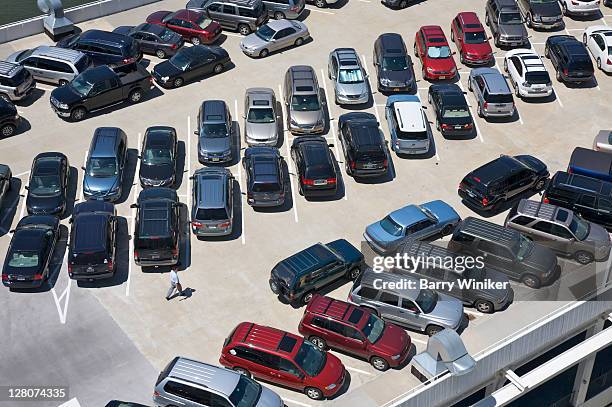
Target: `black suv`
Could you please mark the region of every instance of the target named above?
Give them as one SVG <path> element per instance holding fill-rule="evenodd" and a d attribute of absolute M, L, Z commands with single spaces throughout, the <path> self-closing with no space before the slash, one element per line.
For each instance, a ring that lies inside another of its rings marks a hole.
<path fill-rule="evenodd" d="M 176 191 L 169 188 L 156 187 L 142 190 L 138 197 L 137 203 L 130 206 L 137 209 L 134 239 L 134 259 L 136 264 L 142 266 L 169 266 L 176 265 L 179 260 L 180 214 L 180 204 Z"/>
<path fill-rule="evenodd" d="M 474 170 L 464 177 L 459 186 L 458 193 L 466 205 L 485 211 L 498 209 L 500 204 L 520 198 L 522 193 L 531 190 L 540 191 L 545 187 L 549 174 L 546 165 L 538 159 L 529 155 L 521 155 L 513 156 L 504 155 Z"/>
<path fill-rule="evenodd" d="M 313 295 L 341 278 L 352 280 L 358 278 L 365 266 L 363 254 L 347 241 L 343 239 L 339 239 L 326 244 L 318 243 L 303 250 L 277 263 L 272 270 L 269 282 L 271 289 L 281 299 L 291 303 L 305 305 L 311 300 Z"/>
<path fill-rule="evenodd" d="M 429 104 L 433 106 L 436 114 L 436 128 L 444 137 L 453 136 L 463 136 L 472 135 L 474 131 L 474 122 L 469 109 L 464 93 L 458 85 L 454 84 L 433 84 L 429 87 L 428 96 Z"/>
<path fill-rule="evenodd" d="M 299 178 L 299 193 L 306 198 L 313 197 L 333 197 L 337 194 L 338 175 L 336 171 L 334 159 L 330 148 L 334 144 L 327 144 L 326 138 L 320 137 L 298 137 L 294 139 L 291 148 L 291 154 L 296 167 Z"/>
<path fill-rule="evenodd" d="M 485 266 L 501 271 L 511 279 L 520 281 L 532 288 L 538 288 L 544 284 L 548 284 L 555 280 L 560 275 L 560 269 L 555 253 L 546 247 L 534 242 L 518 231 L 477 218 L 469 217 L 459 223 L 452 235 L 447 249 L 455 252 L 475 257 L 482 256 Z"/>
<path fill-rule="evenodd" d="M 377 87 L 380 92 L 412 92 L 416 90 L 416 83 L 412 60 L 407 51 L 407 48 L 400 34 L 394 33 L 384 33 L 379 36 L 375 42 L 373 54 L 373 63 L 376 69 L 377 77 Z"/>
<path fill-rule="evenodd" d="M 74 49 L 82 52 L 89 56 L 95 65 L 108 65 L 110 68 L 133 64 L 140 60 L 142 56 L 139 46 L 136 40 L 129 36 L 121 34 L 99 30 L 88 30 L 79 34 L 75 34 L 65 38 L 57 43 L 57 47 Z"/>
<path fill-rule="evenodd" d="M 570 35 L 554 35 L 548 37 L 545 44 L 545 56 L 551 60 L 552 64 L 556 71 L 556 77 L 559 82 L 578 83 L 590 82 L 594 77 L 594 68 L 587 49 L 585 45 L 574 37 Z"/>
<path fill-rule="evenodd" d="M 117 219 L 115 207 L 111 203 L 100 200 L 90 200 L 77 204 L 74 208 L 73 214 L 70 220 L 71 225 L 68 260 L 68 274 L 71 279 L 92 281 L 98 279 L 113 278 L 116 268 L 117 240 Z"/>
<path fill-rule="evenodd" d="M 355 177 L 377 177 L 385 175 L 388 170 L 388 159 L 384 137 L 379 128 L 379 124 L 375 116 L 369 113 L 357 112 L 352 112 L 341 115 L 338 122 L 339 132 L 339 139 L 342 145 L 345 162 L 345 167 L 348 175 Z"/>
<path fill-rule="evenodd" d="M 247 186 L 247 203 L 254 207 L 261 207 L 282 206 L 285 201 L 285 182 L 283 165 L 284 160 L 277 148 L 271 147 L 250 147 L 245 150 L 245 154 L 242 163 L 245 169 Z"/>
<path fill-rule="evenodd" d="M 14 135 L 21 122 L 21 118 L 18 113 L 16 108 L 12 102 L 7 101 L 0 97 L 0 138 L 10 137 Z"/>
<path fill-rule="evenodd" d="M 545 190 L 543 196 L 543 202 L 561 206 L 571 210 L 579 214 L 585 219 L 600 224 L 612 232 L 612 183 L 597 179 L 577 174 L 570 174 L 566 172 L 559 171 L 552 177 Z"/>

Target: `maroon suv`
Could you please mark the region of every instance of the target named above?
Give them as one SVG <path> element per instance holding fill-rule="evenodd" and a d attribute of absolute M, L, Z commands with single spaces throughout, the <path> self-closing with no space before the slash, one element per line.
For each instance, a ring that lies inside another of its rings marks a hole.
<path fill-rule="evenodd" d="M 181 35 L 184 40 L 192 42 L 194 45 L 214 43 L 221 33 L 221 28 L 220 24 L 212 20 L 202 13 L 192 10 L 182 9 L 174 12 L 166 11 L 160 11 L 153 13 L 147 17 L 146 22 L 163 26 Z"/>
<path fill-rule="evenodd" d="M 369 361 L 375 369 L 383 371 L 391 367 L 395 368 L 403 365 L 408 357 L 411 346 L 411 340 L 408 334 L 402 329 L 392 324 L 386 323 L 368 310 L 354 306 L 348 303 L 323 296 L 315 295 L 309 303 L 299 326 L 299 332 L 321 350 L 325 350 L 328 346 L 357 356 Z"/>

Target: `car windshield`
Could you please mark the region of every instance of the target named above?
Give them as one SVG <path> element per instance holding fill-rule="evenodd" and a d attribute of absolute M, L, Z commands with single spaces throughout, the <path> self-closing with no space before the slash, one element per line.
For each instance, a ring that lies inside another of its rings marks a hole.
<path fill-rule="evenodd" d="M 60 178 L 56 175 L 45 175 L 43 176 L 33 176 L 29 186 L 29 191 L 32 195 L 39 196 L 45 196 L 56 195 L 60 193 Z"/>
<path fill-rule="evenodd" d="M 174 66 L 179 69 L 185 71 L 183 70 L 187 69 L 192 61 L 192 58 L 185 52 L 180 52 L 180 51 L 172 57 L 170 58 L 169 62 Z"/>
<path fill-rule="evenodd" d="M 447 58 L 451 56 L 451 51 L 449 47 L 447 46 L 430 46 L 427 50 L 427 55 L 429 58 L 436 59 L 440 59 Z"/>
<path fill-rule="evenodd" d="M 408 66 L 406 57 L 402 56 L 396 57 L 384 57 L 382 60 L 382 69 L 385 71 L 400 71 L 407 70 Z"/>
<path fill-rule="evenodd" d="M 424 314 L 430 313 L 434 309 L 436 305 L 438 300 L 438 296 L 436 292 L 428 289 L 425 289 L 420 291 L 416 299 L 417 304 Z"/>
<path fill-rule="evenodd" d="M 202 29 L 206 29 L 212 22 L 212 20 L 211 19 L 204 16 L 200 17 L 196 22 L 196 24 Z"/>
<path fill-rule="evenodd" d="M 168 13 L 168 14 L 162 18 L 162 22 L 165 23 L 166 23 L 175 17 L 178 13 L 179 12 L 177 12 Z"/>
<path fill-rule="evenodd" d="M 403 232 L 403 230 L 402 226 L 397 223 L 389 216 L 386 217 L 380 221 L 380 225 L 384 231 L 393 236 L 401 236 Z"/>
<path fill-rule="evenodd" d="M 163 165 L 172 164 L 172 152 L 170 149 L 154 148 L 149 148 L 144 151 L 142 158 L 142 163 L 145 165 Z"/>
<path fill-rule="evenodd" d="M 371 313 L 366 324 L 362 330 L 365 335 L 370 343 L 375 343 L 381 338 L 384 331 L 385 325 L 382 319 Z"/>
<path fill-rule="evenodd" d="M 476 32 L 465 32 L 464 37 L 464 42 L 468 44 L 478 44 L 483 43 L 487 41 L 487 39 L 486 35 L 484 31 L 478 31 Z"/>
<path fill-rule="evenodd" d="M 71 82 L 71 86 L 76 92 L 82 96 L 87 96 L 95 84 L 93 83 L 88 82 L 86 77 L 83 75 L 79 75 Z"/>
<path fill-rule="evenodd" d="M 275 121 L 275 117 L 274 112 L 272 108 L 251 108 L 248 114 L 247 121 L 250 123 L 272 123 Z"/>
<path fill-rule="evenodd" d="M 338 78 L 339 82 L 344 84 L 348 84 L 363 83 L 364 79 L 361 69 L 357 68 L 351 69 L 340 69 L 339 71 Z"/>
<path fill-rule="evenodd" d="M 255 33 L 256 36 L 264 41 L 268 42 L 273 36 L 276 32 L 276 31 L 271 28 L 266 24 L 266 25 L 261 26 Z"/>
<path fill-rule="evenodd" d="M 173 39 L 175 34 L 173 31 L 166 29 L 164 29 L 159 36 L 163 41 L 169 41 Z"/>
<path fill-rule="evenodd" d="M 228 137 L 228 132 L 227 127 L 225 123 L 206 123 L 202 125 L 201 136 L 208 138 L 221 138 Z"/>
<path fill-rule="evenodd" d="M 21 251 L 14 251 L 11 256 L 8 262 L 8 266 L 18 268 L 26 268 L 37 267 L 39 263 L 39 257 L 37 252 L 26 250 Z"/>
<path fill-rule="evenodd" d="M 499 20 L 502 24 L 522 24 L 523 22 L 520 12 L 506 12 L 504 13 L 500 13 Z"/>
<path fill-rule="evenodd" d="M 295 357 L 295 361 L 299 367 L 303 369 L 309 376 L 314 377 L 319 374 L 325 365 L 326 361 L 326 354 L 321 351 L 308 341 L 304 340 Z"/>
<path fill-rule="evenodd" d="M 118 174 L 117 167 L 117 163 L 115 158 L 91 158 L 88 165 L 87 172 L 90 176 L 97 177 L 109 177 L 114 176 Z"/>
<path fill-rule="evenodd" d="M 294 95 L 292 98 L 292 110 L 299 111 L 315 111 L 320 109 L 319 99 L 318 99 L 317 95 L 312 94 L 310 95 Z"/>
<path fill-rule="evenodd" d="M 541 84 L 545 85 L 550 83 L 551 81 L 548 73 L 544 71 L 538 71 L 536 72 L 526 72 L 525 75 L 526 82 L 530 84 Z"/>
<path fill-rule="evenodd" d="M 23 51 L 21 54 L 20 53 L 16 59 L 17 62 L 20 62 L 31 55 L 32 54 L 34 50 L 32 49 L 31 49 Z"/>
<path fill-rule="evenodd" d="M 251 407 L 255 406 L 260 396 L 263 387 L 255 381 L 243 375 L 241 375 L 236 387 L 233 392 L 228 396 L 233 406 L 240 407 Z"/>
<path fill-rule="evenodd" d="M 524 235 L 521 234 L 518 242 L 514 249 L 515 254 L 519 261 L 523 261 L 528 254 L 530 253 L 532 248 L 534 244 L 531 240 Z"/>
<path fill-rule="evenodd" d="M 569 226 L 571 231 L 577 239 L 581 241 L 585 240 L 589 233 L 590 229 L 590 224 L 578 216 L 574 216 Z"/>
<path fill-rule="evenodd" d="M 466 118 L 470 117 L 470 114 L 468 110 L 464 107 L 448 107 L 444 109 L 443 113 L 443 117 L 446 118 Z"/>

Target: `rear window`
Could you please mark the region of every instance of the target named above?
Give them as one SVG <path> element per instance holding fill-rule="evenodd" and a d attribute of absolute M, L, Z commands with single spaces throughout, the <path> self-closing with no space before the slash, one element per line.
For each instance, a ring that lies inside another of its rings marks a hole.
<path fill-rule="evenodd" d="M 196 218 L 200 220 L 223 220 L 230 219 L 225 208 L 209 208 L 207 209 L 198 209 L 196 214 Z"/>
<path fill-rule="evenodd" d="M 590 59 L 581 58 L 574 60 L 570 61 L 569 65 L 569 69 L 574 70 L 581 70 L 592 71 L 593 69 L 592 63 L 591 63 Z"/>
<path fill-rule="evenodd" d="M 406 132 L 398 130 L 397 133 L 398 138 L 402 140 L 424 140 L 428 138 L 427 131 Z"/>
<path fill-rule="evenodd" d="M 491 94 L 487 92 L 485 94 L 485 100 L 490 103 L 497 103 L 502 104 L 509 103 L 513 103 L 513 97 L 511 93 L 503 94 Z"/>
<path fill-rule="evenodd" d="M 137 249 L 146 250 L 155 250 L 170 249 L 175 247 L 175 240 L 171 237 L 166 237 L 162 238 L 156 237 L 140 237 L 135 240 L 134 244 Z"/>
<path fill-rule="evenodd" d="M 103 251 L 99 252 L 90 252 L 74 253 L 70 260 L 73 265 L 102 264 L 106 258 L 106 252 Z"/>
<path fill-rule="evenodd" d="M 277 192 L 281 190 L 281 188 L 280 184 L 276 183 L 255 183 L 252 188 L 253 192 Z"/>
<path fill-rule="evenodd" d="M 357 152 L 356 157 L 357 161 L 377 161 L 384 160 L 386 157 L 384 151 L 380 150 L 376 151 L 373 151 Z"/>
<path fill-rule="evenodd" d="M 527 72 L 525 76 L 526 77 L 526 81 L 531 84 L 547 84 L 551 82 L 549 74 L 546 72 Z"/>

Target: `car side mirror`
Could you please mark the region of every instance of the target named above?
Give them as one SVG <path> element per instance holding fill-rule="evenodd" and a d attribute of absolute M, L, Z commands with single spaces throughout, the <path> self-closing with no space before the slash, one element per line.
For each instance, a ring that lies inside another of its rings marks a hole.
<path fill-rule="evenodd" d="M 329 146 L 327 147 L 333 148 L 335 145 L 333 143 L 331 143 L 327 145 Z"/>
<path fill-rule="evenodd" d="M 131 203 L 130 208 L 134 209 L 139 207 L 139 205 L 137 204 L 132 204 Z"/>
<path fill-rule="evenodd" d="M 84 171 L 86 171 L 86 168 L 83 166 L 80 168 Z"/>
<path fill-rule="evenodd" d="M 458 52 L 454 51 L 453 50 L 452 55 L 456 55 L 456 53 Z"/>
<path fill-rule="evenodd" d="M 422 106 L 423 109 L 427 109 L 429 107 L 425 106 Z"/>
<path fill-rule="evenodd" d="M 74 220 L 71 216 L 71 218 L 69 218 L 68 222 L 70 223 L 68 224 L 72 224 L 74 221 Z"/>
<path fill-rule="evenodd" d="M 199 135 L 200 131 L 199 133 L 199 130 L 196 130 L 192 133 L 195 135 Z"/>
<path fill-rule="evenodd" d="M 9 232 L 10 234 L 14 234 L 15 233 L 15 229 L 11 229 Z"/>
<path fill-rule="evenodd" d="M 488 41 L 492 40 L 492 38 L 490 35 L 488 38 L 487 36 L 487 40 L 490 40 Z"/>
<path fill-rule="evenodd" d="M 27 190 L 29 190 L 29 186 L 27 186 L 23 187 Z"/>
<path fill-rule="evenodd" d="M 138 160 L 139 159 L 142 159 L 142 155 L 137 155 Z"/>
<path fill-rule="evenodd" d="M 190 181 L 191 180 L 194 180 L 195 178 L 195 176 L 189 176 Z"/>

